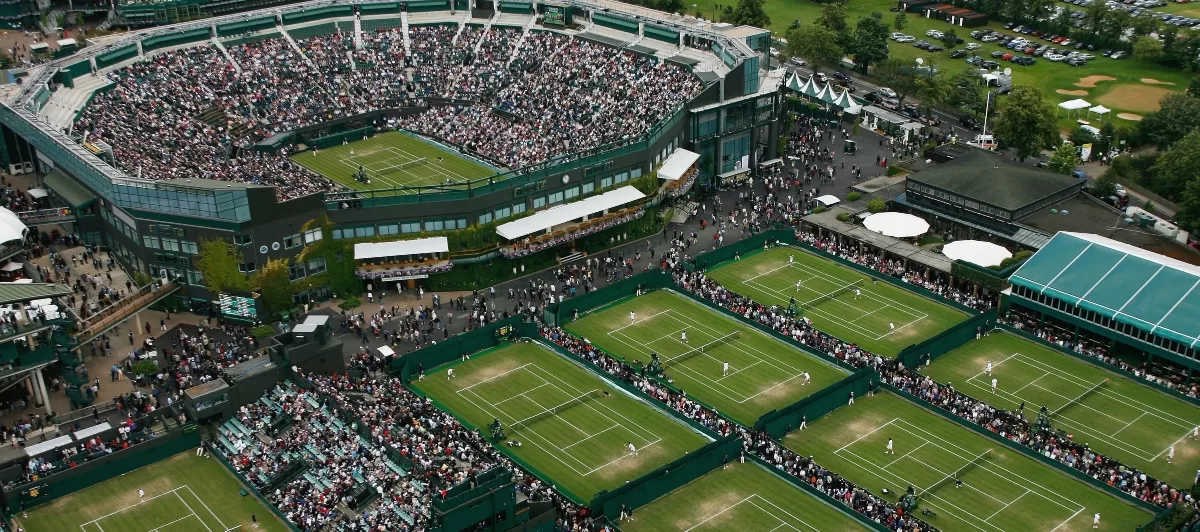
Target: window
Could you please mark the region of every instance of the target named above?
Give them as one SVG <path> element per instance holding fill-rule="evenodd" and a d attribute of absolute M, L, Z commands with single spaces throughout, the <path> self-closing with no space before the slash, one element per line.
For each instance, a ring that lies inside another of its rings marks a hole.
<path fill-rule="evenodd" d="M 182 252 L 192 254 L 198 254 L 198 247 L 196 242 L 184 240 L 180 242 Z"/>
<path fill-rule="evenodd" d="M 439 231 L 444 230 L 445 225 L 444 221 L 439 220 L 435 221 L 429 221 L 425 222 L 425 231 Z"/>
<path fill-rule="evenodd" d="M 322 240 L 323 236 L 321 227 L 304 232 L 304 244 L 310 244 L 314 242 Z"/>
<path fill-rule="evenodd" d="M 533 207 L 535 210 L 544 207 L 546 204 L 546 197 L 538 197 L 533 199 Z"/>
<path fill-rule="evenodd" d="M 239 264 L 239 271 L 243 273 L 250 273 L 256 271 L 256 266 L 254 262 L 245 263 Z"/>
<path fill-rule="evenodd" d="M 611 187 L 613 184 L 613 178 L 611 177 L 607 177 L 602 179 L 601 180 L 601 184 L 600 186 L 602 189 Z"/>
<path fill-rule="evenodd" d="M 457 220 L 456 229 L 464 229 L 468 228 L 467 219 L 463 218 Z M 447 220 L 448 227 L 453 221 Z"/>
<path fill-rule="evenodd" d="M 630 170 L 630 177 L 631 179 L 635 179 L 640 177 L 644 174 L 642 170 L 639 166 L 639 168 L 635 168 Z"/>
<path fill-rule="evenodd" d="M 512 214 L 519 214 L 524 213 L 527 207 L 525 203 L 520 203 L 512 205 Z"/>
<path fill-rule="evenodd" d="M 322 273 L 326 270 L 326 260 L 322 257 L 317 258 L 307 262 L 307 267 L 310 275 L 314 275 Z"/>
<path fill-rule="evenodd" d="M 479 222 L 481 224 L 486 224 L 491 222 L 493 218 L 493 213 L 485 213 L 478 216 Z"/>
<path fill-rule="evenodd" d="M 399 230 L 398 224 L 382 224 L 378 226 L 379 236 L 393 235 L 398 234 Z"/>
<path fill-rule="evenodd" d="M 162 249 L 167 251 L 180 252 L 179 242 L 177 239 L 169 238 L 162 238 Z"/>
<path fill-rule="evenodd" d="M 496 220 L 504 219 L 511 216 L 511 208 L 505 207 L 507 208 L 497 209 L 494 214 Z"/>
<path fill-rule="evenodd" d="M 595 185 L 593 181 L 592 183 L 585 183 L 581 185 L 582 190 L 582 194 L 586 195 L 591 193 L 595 190 Z"/>
<path fill-rule="evenodd" d="M 362 226 L 355 228 L 354 235 L 356 238 L 360 238 L 371 237 L 375 236 L 375 226 Z"/>
<path fill-rule="evenodd" d="M 191 285 L 203 285 L 203 278 L 201 273 L 197 271 L 191 270 L 187 270 L 187 283 Z"/>
<path fill-rule="evenodd" d="M 619 184 L 628 181 L 629 177 L 629 172 L 623 172 L 614 176 L 614 183 Z"/>
<path fill-rule="evenodd" d="M 419 233 L 421 230 L 421 222 L 410 222 L 408 223 L 403 223 L 399 224 L 400 226 L 401 233 Z"/>
<path fill-rule="evenodd" d="M 338 240 L 345 238 L 344 234 L 345 230 L 338 228 L 334 228 L 332 238 Z M 351 230 L 350 236 L 352 236 L 352 232 Z"/>
<path fill-rule="evenodd" d="M 563 202 L 564 193 L 560 191 L 560 192 L 553 193 L 549 195 L 549 202 L 551 205 Z"/>
<path fill-rule="evenodd" d="M 247 246 L 253 244 L 253 238 L 251 234 L 244 234 L 242 235 L 236 235 L 234 238 L 234 243 L 239 246 Z"/>
<path fill-rule="evenodd" d="M 143 237 L 144 245 L 146 248 L 155 249 L 160 249 L 160 242 L 158 237 L 147 235 Z"/>
<path fill-rule="evenodd" d="M 302 238 L 300 234 L 296 234 L 285 237 L 283 243 L 284 249 L 291 249 L 300 246 L 302 243 Z"/>
<path fill-rule="evenodd" d="M 306 276 L 306 272 L 305 267 L 303 263 L 300 263 L 289 265 L 289 277 L 292 281 L 303 278 Z"/>
<path fill-rule="evenodd" d="M 579 187 L 573 187 L 566 190 L 565 195 L 566 199 L 569 200 L 578 197 L 579 193 Z"/>

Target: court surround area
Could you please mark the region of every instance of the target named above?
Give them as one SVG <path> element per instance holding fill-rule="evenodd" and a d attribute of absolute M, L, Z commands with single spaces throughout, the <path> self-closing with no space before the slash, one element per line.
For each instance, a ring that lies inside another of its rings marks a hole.
<path fill-rule="evenodd" d="M 905 290 L 846 266 L 796 247 L 778 246 L 762 251 L 756 251 L 738 260 L 729 261 L 708 271 L 707 275 L 735 292 L 761 303 L 786 308 L 794 302 L 800 314 L 810 319 L 816 328 L 844 340 L 856 343 L 874 353 L 894 356 L 904 348 L 933 336 L 966 319 L 965 313 L 942 303 Z"/>
<path fill-rule="evenodd" d="M 403 132 L 392 131 L 361 140 L 324 149 L 301 152 L 292 156 L 293 161 L 313 171 L 355 190 L 384 189 L 404 187 L 437 186 L 465 187 L 468 182 L 492 176 L 497 172 L 450 150 L 442 148 L 431 142 Z M 365 182 L 357 178 L 361 171 L 370 181 Z"/>

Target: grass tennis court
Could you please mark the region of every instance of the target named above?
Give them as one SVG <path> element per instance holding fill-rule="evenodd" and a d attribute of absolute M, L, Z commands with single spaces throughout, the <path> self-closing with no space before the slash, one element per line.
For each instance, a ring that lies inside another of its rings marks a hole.
<path fill-rule="evenodd" d="M 1132 531 L 1152 518 L 1152 514 L 1023 454 L 893 394 L 884 392 L 857 400 L 855 405 L 843 406 L 784 439 L 784 445 L 805 456 L 812 455 L 819 464 L 889 500 L 896 502 L 910 485 L 920 493 L 917 516 L 944 530 L 1021 531 L 1090 530 L 1094 513 L 1101 513 L 1100 530 Z M 885 453 L 888 438 L 894 440 L 894 454 Z M 923 515 L 924 508 L 937 515 Z M 884 496 L 883 487 L 892 493 Z"/>
<path fill-rule="evenodd" d="M 391 131 L 366 139 L 324 149 L 298 153 L 292 156 L 292 160 L 310 170 L 356 190 L 381 189 L 409 186 L 446 185 L 448 180 L 453 185 L 494 175 L 494 171 L 454 153 L 399 132 Z M 361 165 L 372 182 L 364 184 L 355 178 Z"/>
<path fill-rule="evenodd" d="M 729 467 L 711 472 L 635 511 L 632 519 L 619 523 L 622 532 L 632 532 L 673 530 L 702 532 L 734 530 L 747 531 L 844 531 L 867 530 L 864 526 L 840 510 L 810 495 L 749 459 L 743 465 L 731 457 Z"/>
<path fill-rule="evenodd" d="M 497 441 L 496 446 L 520 458 L 551 478 L 553 483 L 587 502 L 601 490 L 611 490 L 708 443 L 708 437 L 568 359 L 539 344 L 524 342 L 513 344 L 472 357 L 469 361 L 444 366 L 414 384 L 448 411 L 490 435 L 487 426 L 498 418 L 505 428 L 509 442 L 521 442 L 520 448 Z M 627 449 L 629 442 L 635 445 L 636 454 Z M 449 379 L 447 369 L 454 369 L 454 377 Z"/>
<path fill-rule="evenodd" d="M 793 297 L 801 311 L 818 329 L 882 355 L 896 355 L 904 348 L 933 336 L 966 319 L 966 313 L 900 288 L 798 248 L 783 246 L 754 252 L 738 260 L 728 262 L 707 272 L 708 276 L 734 291 L 764 304 L 787 307 Z"/>
<path fill-rule="evenodd" d="M 1053 423 L 1096 450 L 1177 486 L 1190 486 L 1200 465 L 1200 440 L 1192 438 L 1192 430 L 1200 424 L 1200 408 L 1138 383 L 1132 379 L 1011 334 L 994 332 L 988 336 L 970 342 L 939 358 L 920 371 L 939 381 L 955 383 L 958 389 L 999 408 L 1014 409 L 1025 403 L 1026 418 L 1034 419 L 1043 404 L 1050 412 Z M 1175 446 L 1176 454 L 1170 465 L 1167 461 L 1170 446 Z M 991 393 L 991 378 L 997 379 L 998 394 Z M 990 376 L 984 373 L 989 360 L 994 365 Z"/>
<path fill-rule="evenodd" d="M 680 295 L 667 291 L 657 291 L 603 308 L 566 325 L 569 332 L 586 338 L 609 353 L 626 360 L 648 362 L 652 352 L 659 354 L 667 376 L 685 392 L 745 426 L 751 426 L 765 413 L 791 404 L 847 376 L 846 371 Z M 687 343 L 680 341 L 684 331 L 689 339 Z M 724 362 L 729 364 L 728 374 L 724 370 Z M 811 378 L 805 383 L 804 372 Z"/>
<path fill-rule="evenodd" d="M 65 531 L 96 532 L 228 532 L 234 530 L 256 530 L 250 516 L 257 515 L 258 531 L 272 532 L 289 530 L 274 515 L 253 496 L 242 497 L 237 492 L 244 487 L 217 459 L 196 457 L 192 450 L 112 479 L 30 510 L 25 518 L 18 512 L 15 518 L 27 532 L 61 532 Z M 145 499 L 139 503 L 137 489 L 145 490 Z"/>

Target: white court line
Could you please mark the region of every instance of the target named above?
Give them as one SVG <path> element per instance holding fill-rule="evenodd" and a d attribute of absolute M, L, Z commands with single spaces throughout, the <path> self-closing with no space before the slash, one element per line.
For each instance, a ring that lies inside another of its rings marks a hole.
<path fill-rule="evenodd" d="M 99 521 L 112 516 L 129 509 L 154 499 L 174 493 L 186 486 L 179 486 L 171 490 L 143 500 L 137 503 L 107 514 L 96 519 L 80 525 L 82 529 L 85 525 L 96 524 L 99 528 L 98 521 Z"/>
<path fill-rule="evenodd" d="M 839 453 L 855 443 L 890 425 L 894 422 L 900 418 L 893 418 L 893 419 L 860 436 L 854 440 L 835 451 L 835 453 Z"/>
<path fill-rule="evenodd" d="M 513 372 L 524 369 L 528 366 L 535 364 L 531 362 L 498 374 L 473 384 L 459 389 L 457 393 L 462 393 L 462 391 L 469 390 L 474 387 L 485 383 Z"/>
<path fill-rule="evenodd" d="M 1012 358 L 1020 355 L 1020 353 L 1014 353 L 997 363 L 993 365 L 992 369 L 994 369 Z M 985 370 L 981 371 L 975 375 L 967 379 L 967 382 L 977 378 L 981 375 L 988 373 L 985 366 Z"/>
<path fill-rule="evenodd" d="M 1169 446 L 1161 451 L 1152 458 L 1151 461 L 1155 461 L 1168 451 L 1170 448 L 1189 437 L 1192 433 L 1192 430 L 1189 429 L 1182 437 L 1178 439 Z"/>
<path fill-rule="evenodd" d="M 1054 532 L 1075 518 L 1077 515 L 1086 509 L 1082 506 L 1080 509 L 1053 529 L 1050 532 Z"/>
<path fill-rule="evenodd" d="M 1032 385 L 1043 378 L 1050 375 L 1050 372 L 1046 372 L 1046 373 L 1039 377 L 1031 381 L 1020 388 L 1011 393 L 1014 395 L 1018 394 L 1019 392 Z"/>
<path fill-rule="evenodd" d="M 194 514 L 190 514 L 178 519 L 177 519 L 159 527 L 154 528 L 147 532 L 156 532 L 171 525 L 189 518 L 195 517 L 198 519 L 200 518 Z"/>
<path fill-rule="evenodd" d="M 226 529 L 226 531 L 233 529 L 226 526 L 223 522 L 207 505 L 200 497 L 196 495 L 189 485 L 182 486 L 187 489 L 200 503 L 217 521 L 220 526 Z"/>
<path fill-rule="evenodd" d="M 194 509 L 176 492 L 175 494 L 179 499 L 188 509 L 192 514 L 192 515 L 197 517 L 197 518 L 202 524 L 209 532 L 213 532 L 211 528 L 198 517 L 195 513 Z"/>
<path fill-rule="evenodd" d="M 805 526 L 815 531 L 819 531 L 820 529 L 806 522 L 802 519 L 788 512 L 782 508 L 768 500 L 760 496 L 756 493 L 754 497 L 771 506 Z M 750 501 L 751 504 L 763 511 L 770 514 L 778 519 L 779 517 L 769 510 L 764 509 L 753 501 Z M 799 530 L 799 528 L 787 523 L 784 520 L 780 519 L 784 524 L 780 526 L 786 525 L 793 529 Z"/>
<path fill-rule="evenodd" d="M 1140 415 L 1129 422 L 1116 431 L 1109 435 L 1115 437 L 1119 433 L 1124 430 L 1143 417 L 1149 413 L 1144 411 Z"/>
<path fill-rule="evenodd" d="M 632 322 L 624 326 L 609 331 L 610 335 L 614 333 L 649 320 L 655 317 L 665 313 L 670 312 L 670 309 L 668 308 L 640 320 L 636 320 L 636 314 L 635 317 L 635 321 Z"/>
<path fill-rule="evenodd" d="M 578 445 L 585 442 L 594 437 L 605 433 L 612 429 L 620 427 L 620 425 L 612 425 L 612 426 L 590 435 L 580 440 L 559 449 L 565 451 L 573 446 Z"/>
<path fill-rule="evenodd" d="M 993 518 L 1001 512 L 1026 495 L 1032 491 L 1027 489 L 1024 493 L 1014 499 L 1006 504 L 987 518 L 984 519 L 984 521 L 988 521 Z"/>
<path fill-rule="evenodd" d="M 702 521 L 688 528 L 683 532 L 688 532 L 723 514 L 741 504 L 756 496 L 756 494 L 753 494 L 710 516 Z"/>
<path fill-rule="evenodd" d="M 895 307 L 900 311 L 915 317 L 927 317 L 927 314 L 916 308 L 902 303 L 893 299 L 871 291 L 862 292 L 871 299 L 881 302 L 885 302 Z M 844 284 L 845 281 L 837 278 L 812 266 L 797 264 L 791 265 L 798 269 L 806 269 L 812 272 L 815 277 L 819 277 L 829 281 Z M 865 276 L 874 281 L 879 281 L 874 276 Z M 922 299 L 928 299 L 918 295 Z M 930 300 L 936 303 L 941 304 L 935 301 Z"/>
<path fill-rule="evenodd" d="M 544 383 L 525 391 L 513 396 L 493 403 L 493 406 L 497 406 L 506 402 L 521 398 L 532 392 L 545 386 L 549 385 L 549 383 Z"/>
<path fill-rule="evenodd" d="M 896 463 L 915 452 L 929 443 L 928 441 L 923 441 L 922 443 L 906 453 L 888 463 L 883 467 L 889 468 Z"/>

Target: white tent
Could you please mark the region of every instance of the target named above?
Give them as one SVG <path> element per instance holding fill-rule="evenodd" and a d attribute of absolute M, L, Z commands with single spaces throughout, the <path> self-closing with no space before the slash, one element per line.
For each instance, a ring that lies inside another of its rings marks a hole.
<path fill-rule="evenodd" d="M 30 196 L 36 199 L 44 198 L 48 196 L 47 190 L 40 188 L 33 188 L 28 191 Z"/>
<path fill-rule="evenodd" d="M 1088 109 L 1088 114 L 1096 113 L 1103 121 L 1104 115 L 1108 114 L 1111 110 L 1107 108 L 1102 105 L 1098 105 Z"/>
<path fill-rule="evenodd" d="M 929 223 L 919 217 L 910 214 L 894 212 L 885 212 L 870 215 L 863 221 L 863 225 L 869 230 L 888 236 L 898 238 L 907 238 L 919 236 L 928 232 L 930 228 Z"/>
<path fill-rule="evenodd" d="M 696 153 L 682 148 L 677 148 L 673 154 L 663 163 L 658 172 L 657 177 L 668 180 L 679 180 L 693 167 L 700 156 Z"/>
<path fill-rule="evenodd" d="M 23 239 L 28 230 L 24 223 L 20 220 L 18 216 L 8 209 L 0 208 L 0 242 L 6 242 Z"/>
<path fill-rule="evenodd" d="M 815 201 L 826 207 L 834 205 L 840 202 L 840 199 L 835 196 L 831 195 L 824 195 L 816 198 L 815 197 Z"/>
<path fill-rule="evenodd" d="M 1060 109 L 1064 109 L 1070 112 L 1090 107 L 1090 103 L 1082 99 L 1075 99 L 1060 103 L 1058 106 Z"/>
<path fill-rule="evenodd" d="M 1012 257 L 1012 253 L 1004 247 L 989 242 L 973 240 L 960 240 L 944 245 L 942 251 L 945 256 L 953 260 L 961 260 L 986 267 L 999 265 L 1005 259 Z"/>

